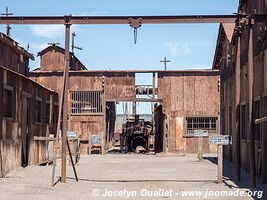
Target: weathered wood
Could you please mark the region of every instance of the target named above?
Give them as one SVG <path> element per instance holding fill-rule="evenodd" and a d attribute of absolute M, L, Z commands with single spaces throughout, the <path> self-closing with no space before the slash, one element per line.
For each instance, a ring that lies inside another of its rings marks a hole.
<path fill-rule="evenodd" d="M 260 124 L 266 122 L 267 122 L 267 117 L 262 117 L 264 118 L 257 119 L 255 120 L 255 124 Z"/>
<path fill-rule="evenodd" d="M 240 86 L 241 88 L 240 81 L 240 76 L 241 70 L 240 72 L 241 66 L 241 37 L 239 33 L 237 36 L 237 43 L 236 64 L 235 83 L 235 104 L 236 108 L 235 121 L 236 143 L 236 158 L 235 156 L 236 164 L 236 178 L 239 182 L 241 179 L 241 147 L 240 143 L 241 143 L 240 124 L 240 119 L 241 121 L 240 114 Z"/>
<path fill-rule="evenodd" d="M 203 161 L 203 137 L 198 137 L 198 154 L 197 159 L 198 157 L 199 161 Z"/>
<path fill-rule="evenodd" d="M 78 183 L 78 178 L 76 170 L 73 159 L 70 147 L 69 142 L 67 139 L 66 142 L 69 154 L 71 162 L 75 177 L 75 178 Z"/>
<path fill-rule="evenodd" d="M 253 32 L 252 23 L 250 19 L 249 32 L 249 39 L 248 58 L 248 98 L 249 102 L 248 125 L 248 133 L 250 141 L 249 144 L 249 152 L 250 172 L 250 177 L 251 185 L 252 187 L 256 187 L 256 182 L 255 163 L 255 149 L 254 132 L 253 128 L 255 123 L 254 124 L 253 117 L 253 80 L 254 72 L 253 49 Z"/>
<path fill-rule="evenodd" d="M 221 145 L 217 145 L 217 156 L 218 160 L 217 169 L 217 181 L 218 183 L 222 183 L 223 179 L 223 146 Z M 216 123 L 217 123 L 217 134 L 220 135 L 221 133 L 221 128 L 220 123 L 221 125 L 220 117 L 219 115 L 219 117 Z"/>
<path fill-rule="evenodd" d="M 56 141 L 57 139 L 58 138 L 50 137 L 46 137 L 38 136 L 34 136 L 33 140 L 34 139 L 36 141 Z"/>
<path fill-rule="evenodd" d="M 223 147 L 222 145 L 218 145 L 217 149 L 218 148 L 217 152 L 218 150 L 217 155 L 218 153 L 218 162 L 217 171 L 218 169 L 217 174 L 217 179 L 218 183 L 222 183 L 223 179 Z"/>
<path fill-rule="evenodd" d="M 70 56 L 70 50 L 69 52 L 70 44 L 70 26 L 71 25 L 67 24 L 65 26 L 65 69 L 66 71 L 65 76 L 66 76 L 65 80 L 63 96 L 63 102 L 62 125 L 62 153 L 61 172 L 61 182 L 66 183 L 66 153 L 67 137 L 68 121 L 67 123 L 68 111 L 68 104 L 67 100 L 68 96 L 68 92 L 69 86 L 68 88 L 69 76 Z"/>

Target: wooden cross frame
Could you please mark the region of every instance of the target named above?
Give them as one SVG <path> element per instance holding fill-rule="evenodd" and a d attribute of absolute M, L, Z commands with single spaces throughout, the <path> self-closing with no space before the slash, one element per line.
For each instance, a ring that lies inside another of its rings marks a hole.
<path fill-rule="evenodd" d="M 9 10 L 7 6 L 6 9 L 5 13 L 1 13 L 2 16 L 6 16 L 6 17 L 14 15 L 12 14 L 14 13 L 9 13 Z M 9 36 L 10 36 L 10 32 L 11 28 L 10 24 L 6 24 L 6 35 Z"/>
<path fill-rule="evenodd" d="M 159 62 L 164 63 L 164 69 L 167 70 L 167 63 L 170 63 L 171 61 L 172 60 L 167 60 L 166 56 L 165 58 L 164 56 L 164 60 Z"/>

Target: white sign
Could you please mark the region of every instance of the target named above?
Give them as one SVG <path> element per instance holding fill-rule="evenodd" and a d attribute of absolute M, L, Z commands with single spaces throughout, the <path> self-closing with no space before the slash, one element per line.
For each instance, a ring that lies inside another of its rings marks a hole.
<path fill-rule="evenodd" d="M 212 144 L 223 145 L 227 145 L 232 144 L 232 137 L 229 135 L 212 135 L 210 136 L 209 137 L 209 143 Z"/>
<path fill-rule="evenodd" d="M 194 134 L 193 132 L 194 137 L 207 137 L 208 135 L 208 131 L 206 130 L 194 130 Z"/>
<path fill-rule="evenodd" d="M 78 133 L 75 131 L 67 131 L 67 137 L 70 138 L 77 138 L 78 137 Z"/>

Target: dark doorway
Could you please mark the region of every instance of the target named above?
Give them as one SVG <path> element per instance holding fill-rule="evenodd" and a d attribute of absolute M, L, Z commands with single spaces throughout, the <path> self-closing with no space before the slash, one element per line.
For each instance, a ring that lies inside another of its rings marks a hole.
<path fill-rule="evenodd" d="M 28 98 L 24 95 L 22 95 L 22 132 L 22 167 L 24 167 L 28 166 L 29 156 L 30 137 L 30 112 L 30 99 Z"/>

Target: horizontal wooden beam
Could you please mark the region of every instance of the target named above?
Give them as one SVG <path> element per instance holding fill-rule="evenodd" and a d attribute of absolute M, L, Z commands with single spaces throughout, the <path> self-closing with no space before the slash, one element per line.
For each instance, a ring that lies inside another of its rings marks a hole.
<path fill-rule="evenodd" d="M 257 119 L 255 120 L 255 124 L 259 124 L 262 123 L 267 122 L 267 117 L 262 117 L 264 118 Z"/>
<path fill-rule="evenodd" d="M 37 141 L 56 141 L 56 138 L 54 137 L 46 137 L 38 136 L 34 136 L 34 140 Z M 76 140 L 79 138 L 68 138 L 69 141 Z M 58 138 L 58 140 L 61 140 L 61 138 Z"/>
<path fill-rule="evenodd" d="M 239 18 L 245 18 L 247 15 L 188 15 L 180 16 L 182 15 L 159 16 L 74 16 L 68 15 L 70 16 L 7 16 L 9 17 L 4 16 L 0 17 L 0 24 L 129 24 L 129 19 L 137 19 L 141 18 L 143 24 L 161 24 L 184 23 L 233 23 Z M 262 20 L 260 21 L 266 20 L 266 16 L 254 15 L 255 21 Z"/>
<path fill-rule="evenodd" d="M 56 138 L 50 137 L 34 136 L 34 140 L 37 141 L 56 141 Z M 60 137 L 59 140 L 61 139 Z"/>

